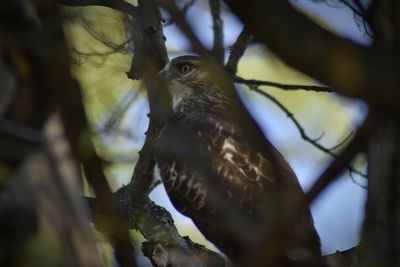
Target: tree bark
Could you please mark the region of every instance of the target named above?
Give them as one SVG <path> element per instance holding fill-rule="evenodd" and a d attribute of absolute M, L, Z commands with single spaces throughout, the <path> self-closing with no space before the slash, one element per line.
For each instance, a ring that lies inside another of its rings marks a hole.
<path fill-rule="evenodd" d="M 368 180 L 368 198 L 366 208 L 366 218 L 364 224 L 363 237 L 362 244 L 360 248 L 362 255 L 362 266 L 399 266 L 400 264 L 400 173 L 400 125 L 395 121 L 383 117 L 381 123 L 376 127 L 373 135 L 370 140 L 368 148 Z"/>

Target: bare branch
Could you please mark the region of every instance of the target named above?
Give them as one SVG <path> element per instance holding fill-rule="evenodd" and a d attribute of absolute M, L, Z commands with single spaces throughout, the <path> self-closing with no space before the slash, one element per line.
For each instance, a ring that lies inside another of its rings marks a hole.
<path fill-rule="evenodd" d="M 234 76 L 234 82 L 244 84 L 250 86 L 267 86 L 274 87 L 286 90 L 302 90 L 320 92 L 335 92 L 332 88 L 324 86 L 306 85 L 295 85 L 283 84 L 274 82 L 266 81 L 254 80 L 244 79 L 238 76 Z"/>
<path fill-rule="evenodd" d="M 311 144 L 320 150 L 326 153 L 336 159 L 338 157 L 335 153 L 331 152 L 340 145 L 337 145 L 332 149 L 327 148 L 317 142 L 322 138 L 322 136 L 317 138 L 311 138 L 306 134 L 304 129 L 303 127 L 294 116 L 295 115 L 291 112 L 281 103 L 275 98 L 266 92 L 262 90 L 256 86 L 249 86 L 250 89 L 268 98 L 269 99 L 281 109 L 289 118 L 295 125 L 303 139 Z M 347 168 L 352 172 L 364 177 L 367 175 L 359 171 L 352 166 L 348 164 Z M 341 145 L 343 142 L 342 140 Z"/>
<path fill-rule="evenodd" d="M 140 0 L 138 8 L 139 10 L 135 18 L 133 28 L 130 30 L 134 31 L 133 37 L 134 49 L 134 57 L 129 71 L 127 74 L 130 79 L 143 79 L 144 73 L 148 72 L 152 74 L 152 75 L 163 67 L 168 60 L 167 52 L 165 46 L 165 37 L 162 30 L 161 15 L 157 7 L 150 1 L 144 1 Z M 150 101 L 150 106 L 153 104 Z"/>
<path fill-rule="evenodd" d="M 227 62 L 226 67 L 228 71 L 231 75 L 235 75 L 237 71 L 238 63 L 240 59 L 243 55 L 247 46 L 250 42 L 252 38 L 252 36 L 250 32 L 245 28 L 243 28 L 237 39 L 231 48 L 230 55 Z"/>
<path fill-rule="evenodd" d="M 306 203 L 311 203 L 326 187 L 329 184 L 336 179 L 339 175 L 365 146 L 365 143 L 370 135 L 374 126 L 376 122 L 376 114 L 369 113 L 367 117 L 361 126 L 356 133 L 354 138 L 346 147 L 337 157 L 335 161 L 331 163 L 327 169 L 323 172 L 306 194 Z"/>
<path fill-rule="evenodd" d="M 358 7 L 353 6 L 348 0 L 341 0 L 340 2 L 346 6 L 356 15 L 362 18 L 364 18 L 364 14 L 362 9 L 360 9 L 358 4 L 356 3 L 356 6 Z M 354 1 L 356 2 L 358 1 Z"/>
<path fill-rule="evenodd" d="M 357 180 L 354 176 L 352 171 L 350 170 L 348 170 L 349 175 L 353 183 L 360 187 L 364 189 L 367 189 L 367 186 L 363 184 L 358 181 Z"/>
<path fill-rule="evenodd" d="M 224 60 L 224 49 L 223 22 L 221 18 L 221 5 L 220 0 L 209 0 L 209 4 L 212 16 L 213 26 L 213 31 L 214 37 L 213 44 L 213 48 L 212 50 L 217 61 L 221 64 L 223 64 Z"/>
<path fill-rule="evenodd" d="M 347 0 L 340 0 L 339 2 L 348 7 L 353 13 L 355 22 L 361 31 L 361 27 L 362 27 L 366 35 L 372 38 L 374 34 L 370 32 L 370 28 L 369 17 L 364 6 L 363 5 L 359 0 L 353 0 L 354 4 L 355 5 L 351 4 L 351 1 Z"/>
<path fill-rule="evenodd" d="M 359 10 L 361 14 L 363 14 L 364 19 L 365 19 L 366 9 L 363 5 L 360 0 L 353 0 L 355 4 Z"/>
<path fill-rule="evenodd" d="M 353 136 L 353 132 L 350 132 L 343 140 L 336 145 L 328 149 L 331 151 L 335 150 L 344 144 Z"/>
<path fill-rule="evenodd" d="M 101 130 L 103 130 L 106 132 L 112 131 L 116 130 L 119 126 L 121 122 L 124 115 L 135 100 L 137 100 L 139 95 L 139 90 L 129 90 L 122 99 L 118 105 L 111 113 L 109 117 L 104 125 Z"/>

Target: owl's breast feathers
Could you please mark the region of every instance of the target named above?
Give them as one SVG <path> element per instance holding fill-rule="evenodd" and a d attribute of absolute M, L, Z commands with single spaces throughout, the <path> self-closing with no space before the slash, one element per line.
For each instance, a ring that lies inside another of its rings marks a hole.
<path fill-rule="evenodd" d="M 209 113 L 195 113 L 178 116 L 182 125 L 186 125 L 194 136 L 198 145 L 206 155 L 213 174 L 212 184 L 220 186 L 220 192 L 224 193 L 243 211 L 250 212 L 254 205 L 258 204 L 261 197 L 265 196 L 265 190 L 271 186 L 275 179 L 275 174 L 270 162 L 259 153 L 253 152 L 242 137 L 239 129 L 220 117 Z M 174 203 L 180 211 L 192 217 L 197 217 L 200 211 L 207 213 L 214 213 L 216 208 L 212 205 L 206 183 L 210 177 L 202 177 L 190 161 L 176 160 L 172 154 L 171 158 L 163 157 L 158 159 L 161 175 L 167 191 L 172 198 Z"/>

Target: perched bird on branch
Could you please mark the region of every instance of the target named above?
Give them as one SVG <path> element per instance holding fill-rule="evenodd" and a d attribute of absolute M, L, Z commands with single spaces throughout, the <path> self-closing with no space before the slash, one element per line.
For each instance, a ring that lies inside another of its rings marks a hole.
<path fill-rule="evenodd" d="M 179 211 L 190 217 L 206 238 L 214 244 L 231 259 L 241 263 L 248 249 L 255 249 L 264 230 L 273 224 L 279 222 L 286 204 L 296 200 L 304 194 L 293 171 L 280 153 L 266 140 L 272 155 L 264 155 L 250 146 L 241 126 L 233 118 L 239 111 L 231 102 L 227 93 L 214 82 L 206 65 L 198 56 L 182 56 L 171 60 L 160 73 L 172 98 L 173 115 L 171 119 L 160 132 L 157 140 L 156 159 L 164 185 L 173 204 Z M 280 242 L 288 242 L 283 245 L 282 266 L 293 266 L 290 262 L 300 262 L 300 266 L 319 266 L 320 252 L 320 241 L 314 226 L 310 211 L 306 209 L 284 236 Z M 251 223 L 250 229 L 240 229 L 241 219 Z"/>

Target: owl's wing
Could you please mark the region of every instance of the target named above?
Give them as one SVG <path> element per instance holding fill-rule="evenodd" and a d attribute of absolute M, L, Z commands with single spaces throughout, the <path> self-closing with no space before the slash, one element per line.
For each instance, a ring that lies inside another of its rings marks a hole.
<path fill-rule="evenodd" d="M 192 211 L 203 209 L 209 214 L 216 209 L 207 186 L 207 179 L 213 179 L 211 185 L 220 187 L 216 192 L 223 192 L 238 207 L 247 212 L 252 212 L 254 205 L 258 205 L 263 197 L 268 194 L 276 178 L 274 170 L 270 162 L 260 154 L 251 150 L 240 130 L 231 123 L 217 115 L 205 113 L 179 115 L 180 122 L 188 128 L 190 133 L 194 135 L 199 146 L 205 153 L 213 173 L 213 177 L 203 177 L 196 169 L 192 162 L 183 160 L 179 161 L 165 157 L 158 160 L 161 174 L 166 188 L 174 204 L 180 211 L 193 217 Z"/>

